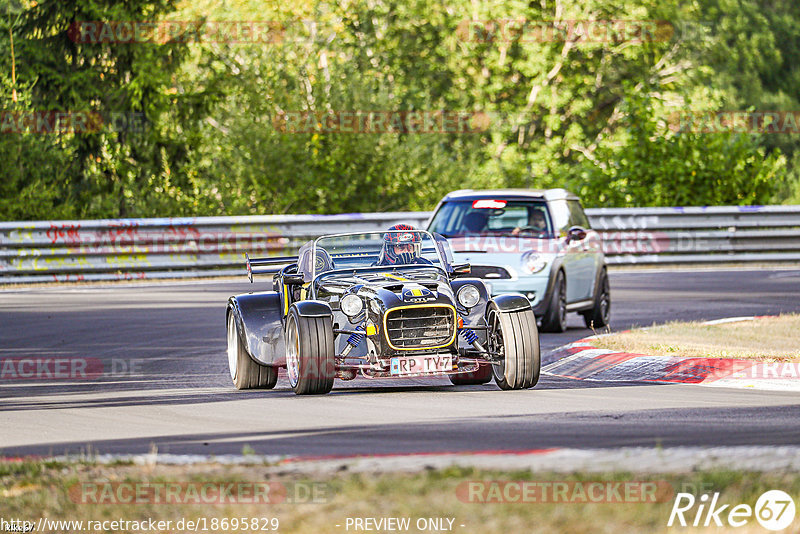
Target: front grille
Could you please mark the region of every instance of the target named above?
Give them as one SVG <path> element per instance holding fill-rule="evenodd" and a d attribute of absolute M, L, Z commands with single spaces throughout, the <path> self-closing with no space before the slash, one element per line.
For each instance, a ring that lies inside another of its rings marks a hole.
<path fill-rule="evenodd" d="M 510 279 L 512 278 L 509 272 L 504 268 L 495 266 L 473 265 L 471 267 L 471 275 L 478 278 L 485 279 Z"/>
<path fill-rule="evenodd" d="M 385 317 L 385 326 L 387 338 L 391 347 L 397 349 L 416 349 L 435 348 L 449 345 L 455 337 L 455 312 L 452 307 L 440 305 L 424 305 L 426 306 L 402 307 L 388 310 Z"/>

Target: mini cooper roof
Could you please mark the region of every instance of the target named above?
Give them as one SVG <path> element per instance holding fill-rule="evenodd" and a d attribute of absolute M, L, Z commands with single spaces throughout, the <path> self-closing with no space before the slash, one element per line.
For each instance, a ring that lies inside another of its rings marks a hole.
<path fill-rule="evenodd" d="M 475 190 L 469 189 L 454 191 L 447 194 L 441 202 L 460 200 L 471 200 L 492 198 L 507 199 L 539 199 L 547 201 L 561 200 L 563 199 L 578 200 L 577 196 L 563 189 L 507 189 L 485 190 Z"/>

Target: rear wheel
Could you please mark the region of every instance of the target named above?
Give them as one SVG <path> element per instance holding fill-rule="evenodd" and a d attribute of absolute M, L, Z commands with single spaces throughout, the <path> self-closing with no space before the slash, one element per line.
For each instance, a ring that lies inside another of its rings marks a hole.
<path fill-rule="evenodd" d="M 567 301 L 566 303 L 566 283 L 563 272 L 559 271 L 556 277 L 549 305 L 542 321 L 542 331 L 547 332 L 561 333 L 565 331 L 566 327 Z"/>
<path fill-rule="evenodd" d="M 447 375 L 453 385 L 477 385 L 484 384 L 490 381 L 493 376 L 491 364 L 482 363 L 477 370 L 473 372 L 454 375 Z"/>
<path fill-rule="evenodd" d="M 586 327 L 592 329 L 605 327 L 609 324 L 610 310 L 610 287 L 607 272 L 604 268 L 599 279 L 595 294 L 594 304 L 592 309 L 582 313 Z"/>
<path fill-rule="evenodd" d="M 277 368 L 262 365 L 254 361 L 249 355 L 243 343 L 235 321 L 233 313 L 229 313 L 227 324 L 227 349 L 229 368 L 232 380 L 237 389 L 271 389 L 276 385 L 278 376 Z"/>
<path fill-rule="evenodd" d="M 286 335 L 287 361 L 287 372 L 291 386 L 296 394 L 301 395 L 325 394 L 331 391 L 336 373 L 335 366 L 335 352 L 333 331 L 331 317 L 303 317 L 298 313 L 296 308 L 292 308 L 287 319 Z"/>
<path fill-rule="evenodd" d="M 495 380 L 500 388 L 506 390 L 531 388 L 538 382 L 540 371 L 540 350 L 538 332 L 536 325 L 536 320 L 532 310 L 528 310 L 517 312 L 504 312 L 498 309 L 495 304 L 491 302 L 487 317 L 489 329 L 488 350 L 493 353 L 502 355 L 500 363 L 492 366 Z"/>

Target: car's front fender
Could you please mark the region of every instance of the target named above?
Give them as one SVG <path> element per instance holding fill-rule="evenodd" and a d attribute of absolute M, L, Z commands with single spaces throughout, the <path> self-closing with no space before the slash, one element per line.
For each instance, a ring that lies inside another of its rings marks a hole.
<path fill-rule="evenodd" d="M 313 300 L 306 300 L 302 301 L 298 301 L 292 305 L 297 309 L 298 314 L 303 317 L 321 317 L 332 316 L 332 310 L 329 304 L 323 301 Z"/>
<path fill-rule="evenodd" d="M 285 365 L 285 347 L 280 296 L 275 291 L 244 294 L 230 297 L 228 304 L 228 313 L 233 315 L 235 323 L 251 357 L 256 361 L 265 365 L 276 366 Z"/>
<path fill-rule="evenodd" d="M 529 299 L 521 294 L 508 293 L 495 296 L 492 300 L 499 310 L 503 312 L 518 312 L 532 309 Z"/>

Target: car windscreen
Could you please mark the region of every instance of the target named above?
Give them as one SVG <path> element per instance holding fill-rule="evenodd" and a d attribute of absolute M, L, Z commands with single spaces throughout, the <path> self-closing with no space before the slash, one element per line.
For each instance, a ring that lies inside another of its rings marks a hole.
<path fill-rule="evenodd" d="M 530 200 L 477 199 L 479 200 L 450 201 L 443 203 L 433 218 L 428 230 L 449 237 L 458 237 L 468 235 L 505 235 L 531 238 L 550 238 L 553 234 L 552 223 L 548 214 L 546 202 Z"/>
<path fill-rule="evenodd" d="M 314 243 L 316 261 L 312 267 L 315 277 L 325 271 L 353 270 L 368 267 L 397 267 L 407 265 L 432 266 L 447 271 L 448 267 L 447 258 L 442 258 L 440 248 L 433 237 L 427 232 L 418 230 L 402 231 L 373 232 L 320 237 Z"/>

